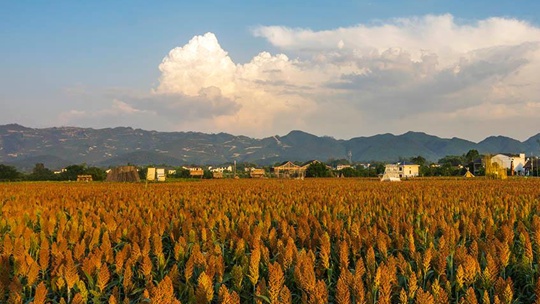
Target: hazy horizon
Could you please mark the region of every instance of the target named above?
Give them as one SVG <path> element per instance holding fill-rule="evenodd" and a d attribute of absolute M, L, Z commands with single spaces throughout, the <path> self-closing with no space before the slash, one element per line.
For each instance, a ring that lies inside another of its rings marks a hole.
<path fill-rule="evenodd" d="M 183 132 L 187 133 L 192 132 L 196 133 L 213 134 L 226 133 L 235 136 L 246 136 L 255 139 L 262 139 L 277 136 L 282 137 L 296 131 L 307 133 L 319 137 L 330 137 L 339 140 L 349 140 L 354 138 L 367 137 L 389 134 L 396 136 L 400 136 L 409 133 L 423 133 L 430 136 L 435 136 L 444 139 L 458 138 L 476 143 L 478 143 L 489 137 L 507 137 L 523 142 L 535 136 L 540 134 L 540 132 L 532 134 L 523 138 L 517 138 L 500 134 L 495 134 L 489 135 L 477 141 L 466 138 L 455 136 L 444 137 L 429 133 L 429 132 L 410 130 L 399 133 L 384 132 L 380 133 L 363 135 L 362 134 L 345 138 L 337 137 L 330 134 L 317 134 L 298 129 L 290 130 L 287 132 L 279 134 L 271 134 L 259 137 L 255 137 L 243 134 L 238 134 L 220 131 L 214 132 L 206 132 L 189 130 L 171 131 L 167 131 L 152 129 L 147 129 L 121 125 L 117 126 L 103 127 L 84 127 L 72 125 L 54 126 L 35 127 L 24 125 L 14 122 L 1 125 L 0 126 L 13 125 L 18 125 L 26 128 L 37 129 L 67 128 L 76 128 L 87 129 L 87 128 L 96 130 L 105 129 L 124 128 L 139 129 L 144 131 L 165 133 L 176 132 Z"/>

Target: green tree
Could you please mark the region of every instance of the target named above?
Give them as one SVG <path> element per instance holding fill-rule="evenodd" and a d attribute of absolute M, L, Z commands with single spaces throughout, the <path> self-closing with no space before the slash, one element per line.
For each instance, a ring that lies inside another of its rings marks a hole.
<path fill-rule="evenodd" d="M 6 165 L 0 164 L 0 181 L 4 180 L 7 181 L 13 181 L 21 178 L 23 174 L 19 173 L 15 167 Z"/>
<path fill-rule="evenodd" d="M 67 180 L 76 181 L 78 175 L 84 175 L 86 167 L 83 163 L 82 165 L 73 165 L 67 166 L 63 172 L 59 174 L 59 179 L 62 180 Z"/>
<path fill-rule="evenodd" d="M 412 163 L 422 166 L 426 165 L 427 160 L 423 157 L 419 155 L 420 156 L 414 157 L 413 156 L 410 160 Z"/>
<path fill-rule="evenodd" d="M 442 165 L 458 166 L 464 163 L 464 160 L 462 156 L 449 155 L 439 159 L 438 163 Z"/>
<path fill-rule="evenodd" d="M 146 179 L 147 177 L 148 167 L 139 167 L 138 170 L 138 174 L 141 181 L 147 180 Z"/>
<path fill-rule="evenodd" d="M 176 173 L 174 175 L 175 178 L 190 178 L 190 171 L 187 169 L 180 167 L 176 169 Z"/>
<path fill-rule="evenodd" d="M 325 164 L 320 162 L 315 162 L 311 164 L 310 164 L 306 170 L 306 177 L 330 177 L 331 175 L 331 171 L 327 168 Z"/>
<path fill-rule="evenodd" d="M 203 177 L 201 178 L 206 179 L 212 179 L 213 177 L 213 173 L 209 170 L 204 170 L 203 175 Z"/>
<path fill-rule="evenodd" d="M 27 177 L 28 180 L 37 181 L 55 180 L 57 177 L 52 170 L 49 169 L 45 167 L 43 163 L 36 163 L 31 174 L 30 173 Z"/>
<path fill-rule="evenodd" d="M 359 172 L 353 168 L 352 167 L 348 167 L 338 171 L 345 177 L 355 177 L 359 176 Z"/>
<path fill-rule="evenodd" d="M 92 179 L 95 181 L 103 181 L 106 179 L 107 175 L 106 171 L 100 168 L 96 167 L 89 167 L 84 170 L 84 173 L 87 175 L 92 175 Z"/>
<path fill-rule="evenodd" d="M 468 163 L 470 163 L 477 159 L 481 157 L 478 151 L 479 150 L 474 149 L 470 149 L 464 156 L 465 160 Z"/>
<path fill-rule="evenodd" d="M 384 174 L 385 170 L 386 167 L 384 163 L 378 162 L 374 164 L 371 166 L 375 168 L 375 176 L 379 175 L 380 174 Z M 373 175 L 374 174 L 370 173 L 370 176 L 374 176 Z"/>

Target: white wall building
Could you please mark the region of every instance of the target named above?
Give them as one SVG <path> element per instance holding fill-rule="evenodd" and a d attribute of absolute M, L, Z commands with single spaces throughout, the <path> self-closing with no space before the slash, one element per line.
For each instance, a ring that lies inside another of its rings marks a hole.
<path fill-rule="evenodd" d="M 501 153 L 492 157 L 491 160 L 492 163 L 497 163 L 504 168 L 509 169 L 513 168 L 515 174 L 522 174 L 524 171 L 524 167 L 526 163 L 525 153 L 515 154 Z"/>

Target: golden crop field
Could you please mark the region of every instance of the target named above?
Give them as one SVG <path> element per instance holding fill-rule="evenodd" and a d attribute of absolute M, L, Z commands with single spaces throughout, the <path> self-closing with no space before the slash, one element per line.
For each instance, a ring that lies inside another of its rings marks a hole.
<path fill-rule="evenodd" d="M 540 179 L 492 180 L 422 180 L 393 183 L 354 179 L 309 179 L 300 180 L 226 180 L 157 184 L 91 183 L 22 183 L 0 184 L 0 303 L 7 303 L 284 303 L 534 303 L 540 295 Z"/>

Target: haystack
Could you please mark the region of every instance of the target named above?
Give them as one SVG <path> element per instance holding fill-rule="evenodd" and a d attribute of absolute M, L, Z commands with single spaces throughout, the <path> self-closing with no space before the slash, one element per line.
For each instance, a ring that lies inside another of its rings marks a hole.
<path fill-rule="evenodd" d="M 469 171 L 468 167 L 467 170 L 464 176 L 464 177 L 469 178 L 471 178 L 476 177 Z"/>
<path fill-rule="evenodd" d="M 140 180 L 139 175 L 135 166 L 123 166 L 112 169 L 107 175 L 106 181 L 113 182 L 139 182 Z"/>

